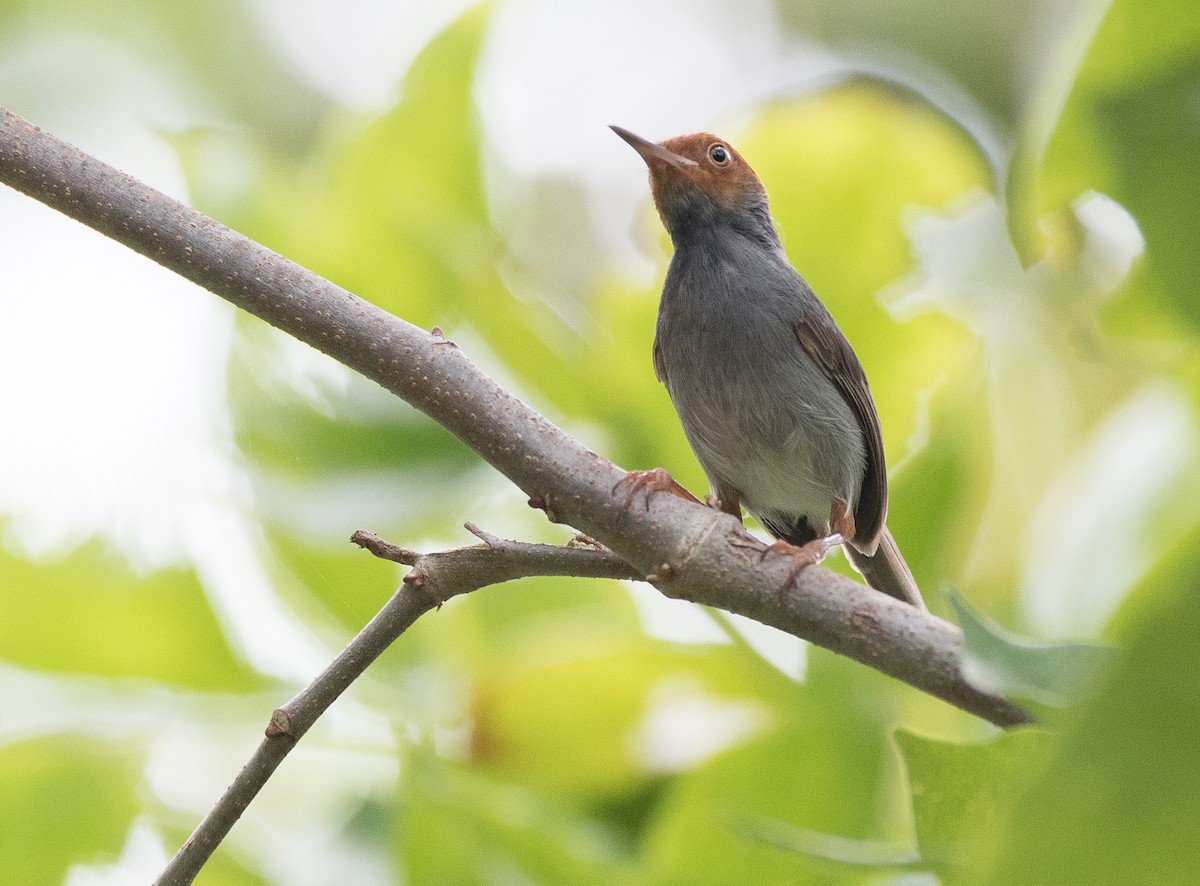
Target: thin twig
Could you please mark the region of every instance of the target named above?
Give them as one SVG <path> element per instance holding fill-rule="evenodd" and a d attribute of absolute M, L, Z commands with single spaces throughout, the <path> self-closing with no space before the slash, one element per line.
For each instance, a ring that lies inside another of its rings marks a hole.
<path fill-rule="evenodd" d="M 155 881 L 160 886 L 189 884 L 293 747 L 332 703 L 420 616 L 451 598 L 488 586 L 527 576 L 563 576 L 632 579 L 639 577 L 630 566 L 610 552 L 581 547 L 532 544 L 501 539 L 470 525 L 471 531 L 485 540 L 485 544 L 422 555 L 397 546 L 363 530 L 355 533 L 350 539 L 376 556 L 412 565 L 396 593 L 320 675 L 282 707 L 273 712 L 262 742 L 239 774 Z"/>
<path fill-rule="evenodd" d="M 377 535 L 364 530 L 357 530 L 350 538 L 351 542 L 367 550 L 379 558 L 405 565 L 414 566 L 421 555 L 416 552 L 393 544 L 383 539 Z"/>

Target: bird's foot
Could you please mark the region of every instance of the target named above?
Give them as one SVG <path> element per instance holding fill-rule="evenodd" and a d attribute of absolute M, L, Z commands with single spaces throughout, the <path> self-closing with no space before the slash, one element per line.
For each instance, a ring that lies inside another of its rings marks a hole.
<path fill-rule="evenodd" d="M 790 557 L 792 561 L 784 588 L 794 586 L 797 576 L 807 567 L 819 564 L 825 557 L 831 548 L 845 541 L 841 534 L 835 533 L 816 539 L 798 547 L 782 540 L 765 547 L 760 556 L 760 561 L 772 554 L 780 554 Z"/>
<path fill-rule="evenodd" d="M 667 492 L 690 502 L 699 503 L 699 500 L 672 478 L 668 471 L 660 467 L 649 470 L 628 472 L 625 477 L 612 488 L 614 493 L 622 486 L 626 487 L 625 507 L 628 508 L 639 491 L 643 492 L 646 510 L 649 510 L 650 495 L 655 492 Z"/>

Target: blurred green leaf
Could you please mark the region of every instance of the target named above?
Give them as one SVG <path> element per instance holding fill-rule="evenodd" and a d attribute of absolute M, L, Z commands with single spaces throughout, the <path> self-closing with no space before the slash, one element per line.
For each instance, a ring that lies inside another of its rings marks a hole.
<path fill-rule="evenodd" d="M 1017 127 L 1011 136 L 1012 144 L 1005 177 L 1006 219 L 1009 237 L 1023 267 L 1029 268 L 1042 258 L 1046 243 L 1037 206 L 1038 179 L 1048 140 L 1060 124 L 1063 104 L 1075 84 L 1079 69 L 1111 0 L 1074 0 L 1061 3 L 1045 19 L 1054 21 L 1036 43 L 1036 51 L 1026 53 L 1022 63 L 1038 70 L 1036 78 L 1025 74 L 1025 106 Z"/>
<path fill-rule="evenodd" d="M 956 592 L 947 594 L 964 637 L 963 675 L 974 685 L 983 691 L 1011 697 L 1024 698 L 1055 707 L 1063 707 L 1076 703 L 1094 687 L 1114 658 L 1115 649 L 1101 644 L 1081 642 L 1043 643 L 1031 641 L 1001 627 L 974 609 Z"/>
<path fill-rule="evenodd" d="M 633 789 L 647 776 L 647 765 L 639 758 L 638 735 L 653 707 L 652 690 L 657 690 L 663 704 L 673 697 L 704 698 L 698 676 L 704 665 L 701 654 L 673 656 L 648 648 L 649 644 L 598 635 L 579 620 L 572 629 L 563 623 L 555 636 L 542 636 L 536 649 L 515 650 L 504 666 L 482 680 L 474 699 L 473 755 L 477 761 L 506 778 L 564 793 L 610 799 Z M 672 678 L 683 683 L 672 686 Z"/>
<path fill-rule="evenodd" d="M 607 457 L 631 469 L 665 465 L 682 485 L 701 495 L 707 488 L 707 482 L 687 443 L 664 386 L 656 378 L 651 357 L 658 304 L 657 293 L 632 291 L 606 283 L 593 290 L 591 302 L 593 333 L 578 346 L 576 367 L 581 376 L 578 403 L 565 405 L 610 429 L 604 451 Z"/>
<path fill-rule="evenodd" d="M 230 649 L 197 578 L 192 570 L 165 569 L 142 577 L 132 572 L 123 560 L 94 541 L 57 560 L 37 562 L 16 558 L 0 550 L 0 570 L 4 575 L 4 617 L 0 619 L 0 657 L 23 666 L 58 672 L 79 672 L 114 677 L 141 677 L 208 691 L 244 691 L 261 686 L 261 679 Z"/>
<path fill-rule="evenodd" d="M 889 508 L 887 523 L 919 583 L 927 603 L 935 613 L 944 613 L 948 606 L 938 584 L 964 560 L 972 542 L 981 504 L 977 491 L 990 473 L 991 438 L 984 417 L 985 405 L 974 382 L 949 380 L 944 384 L 923 393 L 918 403 L 920 413 L 909 461 L 889 475 Z"/>
<path fill-rule="evenodd" d="M 475 58 L 487 18 L 482 5 L 460 18 L 425 47 L 408 72 L 398 106 L 368 124 L 345 119 L 329 134 L 328 143 L 312 157 L 307 170 L 281 169 L 265 185 L 259 201 L 262 209 L 253 234 L 345 287 L 419 325 L 447 324 L 446 307 L 461 309 L 460 297 L 465 281 L 489 276 L 495 250 L 485 211 L 479 173 L 479 139 L 470 94 Z"/>
<path fill-rule="evenodd" d="M 282 385 L 263 373 L 258 358 L 234 359 L 230 371 L 231 400 L 240 447 L 252 457 L 258 467 L 287 482 L 347 473 L 393 472 L 403 468 L 451 476 L 479 462 L 477 457 L 440 425 L 398 401 L 395 397 L 356 375 L 347 379 L 345 390 L 320 391 L 321 404 L 293 390 L 282 390 Z"/>
<path fill-rule="evenodd" d="M 1195 593 L 1195 578 L 1200 572 L 1200 529 L 1142 582 L 1118 617 L 1114 638 L 1123 649 L 1119 662 L 1089 701 L 1062 715 L 1062 740 L 1043 774 L 1027 790 L 1017 795 L 998 859 L 985 882 L 991 884 L 1051 884 L 1055 886 L 1151 883 L 1161 886 L 1192 884 L 1200 865 L 1200 765 L 1200 681 L 1195 678 L 1197 626 L 1200 622 L 1200 595 Z"/>
<path fill-rule="evenodd" d="M 102 84 L 109 74 L 123 79 L 130 63 L 151 65 L 160 91 L 177 91 L 178 108 L 190 105 L 191 110 L 176 113 L 190 123 L 196 118 L 237 126 L 245 133 L 255 133 L 275 148 L 294 154 L 308 146 L 315 134 L 316 124 L 329 109 L 329 102 L 300 77 L 252 6 L 242 0 L 210 0 L 204 3 L 146 4 L 133 0 L 106 0 L 102 3 L 80 3 L 75 0 L 8 0 L 0 6 L 0 49 L 7 58 L 27 41 L 43 41 L 48 34 L 76 39 L 73 56 L 95 72 L 96 84 L 68 80 L 72 72 L 50 69 L 43 72 L 42 89 L 80 91 Z"/>
<path fill-rule="evenodd" d="M 364 378 L 321 365 L 324 358 L 300 361 L 273 331 L 248 325 L 229 365 L 230 406 L 238 445 L 250 462 L 257 506 L 274 560 L 271 564 L 280 593 L 295 610 L 319 618 L 331 613 L 349 631 L 359 631 L 397 589 L 402 570 L 350 544 L 349 535 L 356 529 L 368 529 L 407 545 L 459 531 L 470 502 L 477 494 L 479 476 L 487 469 L 472 452 L 439 425 Z M 422 648 L 411 641 L 400 645 L 402 653 Z M 288 366 L 300 369 L 287 376 Z"/>
<path fill-rule="evenodd" d="M 470 658 L 461 659 L 484 676 L 494 675 L 496 659 L 515 659 L 519 666 L 543 655 L 540 643 L 557 636 L 577 636 L 588 646 L 599 644 L 641 642 L 638 617 L 627 592 L 617 582 L 567 577 L 532 577 L 490 588 L 456 604 L 453 609 L 441 612 L 449 623 L 442 630 L 464 635 L 473 652 Z M 566 651 L 570 644 L 550 643 L 553 650 Z M 556 660 L 557 651 L 546 653 L 549 659 Z"/>
<path fill-rule="evenodd" d="M 747 837 L 792 852 L 807 856 L 817 862 L 827 862 L 835 870 L 841 866 L 890 869 L 895 868 L 921 867 L 919 854 L 911 848 L 897 843 L 851 839 L 835 835 L 817 832 L 769 819 L 756 819 L 743 822 L 741 827 Z"/>
<path fill-rule="evenodd" d="M 922 863 L 946 878 L 945 882 L 960 882 L 965 870 L 978 867 L 996 854 L 1001 826 L 1006 822 L 1012 798 L 1025 784 L 1054 741 L 1049 734 L 1038 730 L 1026 729 L 1009 732 L 987 743 L 959 744 L 928 739 L 902 730 L 895 735 L 908 771 L 915 827 Z"/>
<path fill-rule="evenodd" d="M 778 726 L 677 776 L 665 789 L 656 812 L 648 823 L 643 852 L 644 881 L 648 884 L 748 884 L 867 882 L 875 870 L 848 871 L 823 859 L 804 855 L 759 832 L 762 822 L 868 843 L 893 842 L 906 836 L 899 828 L 898 777 L 883 725 L 890 717 L 885 679 L 831 653 L 812 649 L 806 683 L 777 701 Z"/>
<path fill-rule="evenodd" d="M 1187 207 L 1200 204 L 1200 170 L 1194 160 L 1200 153 L 1200 121 L 1195 111 L 1196 96 L 1200 89 L 1200 57 L 1193 57 L 1191 62 L 1139 88 L 1106 96 L 1096 103 L 1097 125 L 1109 136 L 1116 180 L 1112 196 L 1133 213 L 1146 239 L 1148 268 L 1154 288 L 1160 288 L 1174 309 L 1195 328 L 1200 328 L 1200 313 L 1195 296 L 1195 216 Z"/>
<path fill-rule="evenodd" d="M 578 387 L 560 384 L 573 371 L 568 358 L 577 339 L 545 304 L 517 301 L 502 284 L 496 270 L 503 243 L 491 224 L 483 180 L 481 138 L 473 95 L 476 62 L 491 10 L 486 2 L 462 15 L 428 44 L 406 74 L 399 104 L 367 125 L 346 121 L 330 135 L 330 143 L 307 170 L 282 169 L 262 192 L 260 217 L 252 233 L 309 267 L 410 322 L 425 328 L 440 325 L 450 339 L 477 334 L 515 377 L 547 397 L 578 401 Z"/>
<path fill-rule="evenodd" d="M 288 579 L 299 579 L 313 596 L 350 631 L 356 633 L 376 614 L 401 585 L 402 567 L 376 557 L 346 540 L 334 546 L 296 538 L 290 533 L 273 528 L 268 530 L 268 537 L 279 566 L 285 569 L 287 578 L 281 576 L 278 582 L 285 598 Z"/>
<path fill-rule="evenodd" d="M 0 869 L 6 882 L 25 884 L 61 883 L 72 864 L 115 862 L 139 808 L 135 788 L 139 780 L 140 755 L 114 744 L 79 737 L 58 736 L 28 740 L 0 748 Z"/>
<path fill-rule="evenodd" d="M 994 4 L 983 0 L 908 0 L 902 3 L 883 3 L 862 0 L 776 0 L 786 24 L 847 51 L 852 60 L 860 54 L 864 45 L 884 45 L 890 52 L 879 54 L 895 64 L 891 52 L 922 59 L 925 63 L 936 65 L 989 114 L 998 130 L 1010 132 L 1017 128 L 1027 105 L 1026 77 L 1016 76 L 1014 68 L 1035 63 L 1022 50 L 1027 41 L 1045 42 L 1063 16 L 1061 9 L 1072 4 L 1017 0 Z M 937 74 L 922 78 L 941 88 Z"/>
<path fill-rule="evenodd" d="M 1047 147 L 1040 174 L 1038 214 L 1059 213 L 1080 195 L 1090 190 L 1102 191 L 1132 212 L 1146 238 L 1147 285 L 1139 295 L 1155 300 L 1195 328 L 1200 327 L 1200 310 L 1195 299 L 1194 218 L 1190 208 L 1200 202 L 1200 118 L 1195 111 L 1195 97 L 1200 87 L 1200 23 L 1192 0 L 1114 0 L 1080 70 L 1058 126 Z M 1069 238 L 1070 230 L 1059 233 L 1060 239 Z"/>
<path fill-rule="evenodd" d="M 529 669 L 573 661 L 572 642 L 578 642 L 581 653 L 598 649 L 628 648 L 644 641 L 638 634 L 638 619 L 626 592 L 616 582 L 570 578 L 526 578 L 481 590 L 456 599 L 419 620 L 389 652 L 387 660 L 411 668 L 421 678 L 412 684 L 413 697 L 406 706 L 420 701 L 433 671 L 452 681 L 478 681 L 472 690 L 485 697 L 494 692 L 505 695 L 509 682 Z"/>
<path fill-rule="evenodd" d="M 405 776 L 398 836 L 401 856 L 411 884 L 490 884 L 502 881 L 608 886 L 618 882 L 627 861 L 619 851 L 619 844 L 604 825 L 527 787 L 496 781 L 420 750 L 410 757 Z"/>

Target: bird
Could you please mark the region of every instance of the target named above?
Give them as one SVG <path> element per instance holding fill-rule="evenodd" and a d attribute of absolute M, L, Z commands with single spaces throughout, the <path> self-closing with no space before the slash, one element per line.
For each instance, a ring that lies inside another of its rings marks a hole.
<path fill-rule="evenodd" d="M 728 141 L 704 131 L 655 143 L 618 126 L 609 127 L 640 155 L 648 168 L 653 203 L 674 247 L 659 304 L 653 351 L 655 377 L 665 385 L 689 443 L 711 486 L 708 503 L 742 520 L 743 505 L 776 540 L 763 553 L 788 553 L 793 559 L 789 585 L 801 569 L 820 561 L 831 547 L 842 544 L 852 564 L 872 588 L 925 610 L 918 585 L 886 525 L 888 487 L 880 422 L 862 364 L 833 317 L 786 256 L 769 210 L 768 192 L 753 169 Z M 667 490 L 696 501 L 664 469 L 629 473 L 629 493 Z"/>

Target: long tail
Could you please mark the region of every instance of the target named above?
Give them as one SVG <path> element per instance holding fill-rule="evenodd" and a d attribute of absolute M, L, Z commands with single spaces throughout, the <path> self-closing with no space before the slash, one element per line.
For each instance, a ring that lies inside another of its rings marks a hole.
<path fill-rule="evenodd" d="M 876 553 L 868 557 L 848 544 L 843 547 L 852 565 L 864 578 L 871 587 L 923 610 L 927 609 L 913 576 L 889 530 L 884 527 Z"/>

